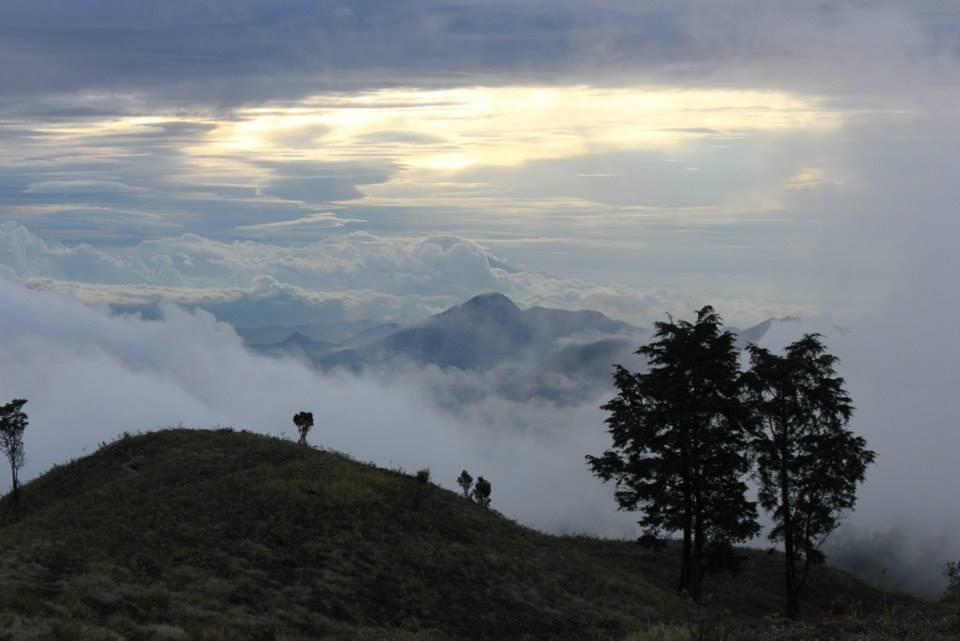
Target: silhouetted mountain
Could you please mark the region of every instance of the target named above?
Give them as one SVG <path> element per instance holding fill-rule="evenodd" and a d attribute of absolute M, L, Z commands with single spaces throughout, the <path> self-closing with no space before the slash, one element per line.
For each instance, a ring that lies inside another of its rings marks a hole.
<path fill-rule="evenodd" d="M 645 334 L 643 330 L 590 309 L 576 311 L 535 307 L 523 310 L 502 293 L 481 294 L 415 324 L 406 326 L 390 323 L 369 326 L 339 341 L 323 341 L 294 327 L 283 339 L 267 344 L 251 344 L 254 349 L 269 355 L 304 355 L 319 369 L 343 368 L 358 371 L 371 367 L 435 366 L 489 374 L 484 378 L 473 381 L 474 387 L 465 384 L 463 379 L 444 393 L 458 402 L 476 400 L 494 394 L 520 401 L 532 398 L 545 398 L 564 403 L 575 403 L 592 396 L 609 385 L 612 363 L 619 362 L 638 367 L 642 364 L 633 354 Z M 277 332 L 273 327 L 258 332 L 240 330 L 250 344 L 256 338 Z"/>
<path fill-rule="evenodd" d="M 267 355 L 304 355 L 320 369 L 344 368 L 357 371 L 370 367 L 432 366 L 485 373 L 483 378 L 461 379 L 442 393 L 456 402 L 472 402 L 492 394 L 517 401 L 540 398 L 562 403 L 577 403 L 594 398 L 609 388 L 614 362 L 635 370 L 644 368 L 644 360 L 634 352 L 650 338 L 647 331 L 592 310 L 569 310 L 538 307 L 522 309 L 502 293 L 481 294 L 415 324 L 404 327 L 394 323 L 374 324 L 368 322 L 361 330 L 336 341 L 318 340 L 314 334 L 292 327 L 282 340 L 254 347 Z M 772 318 L 737 332 L 739 347 L 761 340 L 776 324 L 796 322 L 796 318 Z M 240 330 L 250 341 L 251 330 Z M 261 336 L 274 329 L 262 327 Z"/>
<path fill-rule="evenodd" d="M 357 348 L 366 346 L 382 339 L 400 330 L 402 326 L 397 323 L 383 323 L 363 330 L 352 335 L 340 342 L 339 346 L 345 348 Z"/>
<path fill-rule="evenodd" d="M 569 336 L 580 333 L 591 332 L 601 334 L 617 334 L 630 333 L 638 328 L 629 324 L 611 319 L 600 312 L 591 310 L 581 310 L 575 311 L 537 307 L 533 307 L 523 312 L 528 323 L 537 328 L 540 332 L 555 337 Z"/>
<path fill-rule="evenodd" d="M 313 362 L 338 346 L 334 344 L 315 340 L 295 330 L 289 337 L 275 344 L 257 346 L 261 353 L 274 356 L 302 356 Z"/>
<path fill-rule="evenodd" d="M 372 345 L 376 356 L 383 358 L 402 358 L 418 363 L 465 369 L 482 369 L 491 367 L 528 349 L 537 337 L 533 328 L 527 323 L 523 313 L 509 298 L 500 294 L 484 294 L 432 317 L 420 325 L 400 330 Z"/>
<path fill-rule="evenodd" d="M 284 341 L 296 333 L 301 334 L 312 340 L 337 345 L 357 334 L 374 327 L 377 323 L 367 319 L 354 319 L 352 320 L 319 322 L 303 325 L 286 326 L 282 325 L 271 325 L 256 327 L 235 327 L 236 331 L 248 346 L 254 347 L 275 345 Z"/>
<path fill-rule="evenodd" d="M 575 372 L 590 379 L 611 379 L 613 370 L 612 364 L 618 363 L 635 370 L 641 365 L 641 359 L 634 354 L 638 346 L 634 340 L 613 337 L 582 344 L 569 345 L 551 354 L 545 362 L 545 368 L 559 372 Z"/>
<path fill-rule="evenodd" d="M 738 335 L 737 345 L 741 349 L 752 343 L 758 343 L 775 325 L 783 323 L 795 323 L 801 320 L 797 317 L 788 316 L 780 318 L 770 318 L 758 324 L 742 330 L 734 330 Z"/>
<path fill-rule="evenodd" d="M 471 370 L 489 369 L 505 362 L 517 360 L 542 361 L 553 351 L 561 348 L 557 341 L 579 336 L 586 340 L 617 334 L 627 336 L 639 330 L 629 324 L 612 320 L 599 312 L 558 310 L 539 307 L 523 310 L 502 294 L 492 293 L 477 296 L 434 316 L 419 324 L 401 329 L 360 349 L 330 353 L 319 360 L 321 366 L 345 365 L 354 367 L 399 359 L 415 363 Z"/>

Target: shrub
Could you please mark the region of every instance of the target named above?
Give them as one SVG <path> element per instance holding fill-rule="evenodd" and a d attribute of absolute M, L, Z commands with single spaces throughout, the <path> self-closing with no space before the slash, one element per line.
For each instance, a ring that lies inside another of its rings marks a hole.
<path fill-rule="evenodd" d="M 960 561 L 948 562 L 944 567 L 943 573 L 948 582 L 943 597 L 943 601 L 949 603 L 960 605 Z"/>
<path fill-rule="evenodd" d="M 491 501 L 492 484 L 481 476 L 477 478 L 473 491 L 473 500 L 484 508 L 489 508 Z"/>
<path fill-rule="evenodd" d="M 457 479 L 457 482 L 463 493 L 464 498 L 470 499 L 474 479 L 467 470 L 463 469 Z"/>

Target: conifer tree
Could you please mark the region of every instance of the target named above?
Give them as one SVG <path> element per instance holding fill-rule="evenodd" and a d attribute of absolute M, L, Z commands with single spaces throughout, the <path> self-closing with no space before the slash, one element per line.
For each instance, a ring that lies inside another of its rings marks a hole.
<path fill-rule="evenodd" d="M 679 587 L 695 599 L 700 599 L 702 579 L 706 567 L 721 557 L 731 559 L 732 544 L 751 538 L 758 530 L 755 504 L 747 500 L 744 478 L 749 471 L 749 458 L 746 452 L 748 414 L 739 395 L 740 372 L 734 334 L 722 329 L 722 320 L 709 305 L 698 311 L 696 322 L 657 322 L 653 341 L 636 352 L 647 359 L 649 370 L 636 374 L 618 365 L 615 371 L 616 397 L 602 407 L 609 413 L 606 421 L 614 446 L 599 456 L 586 456 L 594 473 L 605 481 L 616 481 L 616 499 L 621 510 L 643 510 L 641 542 L 659 547 L 670 533 L 683 533 Z"/>
<path fill-rule="evenodd" d="M 753 411 L 751 446 L 756 458 L 756 476 L 759 486 L 759 502 L 773 516 L 774 526 L 769 539 L 783 543 L 785 558 L 784 578 L 787 616 L 797 616 L 801 596 L 812 566 L 823 562 L 825 558 L 819 547 L 837 526 L 841 513 L 855 506 L 857 484 L 864 480 L 866 467 L 875 460 L 875 453 L 867 449 L 865 440 L 846 429 L 854 409 L 841 377 L 835 372 L 836 357 L 828 353 L 818 334 L 809 334 L 788 346 L 783 357 L 754 345 L 748 347 L 751 367 L 744 377 L 746 399 Z"/>

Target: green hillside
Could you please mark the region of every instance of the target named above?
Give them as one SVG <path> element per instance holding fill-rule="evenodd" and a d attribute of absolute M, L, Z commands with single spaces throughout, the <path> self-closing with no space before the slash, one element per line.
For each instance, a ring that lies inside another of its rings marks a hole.
<path fill-rule="evenodd" d="M 54 469 L 24 487 L 22 509 L 15 520 L 7 509 L 0 530 L 0 639 L 172 639 L 239 640 L 367 639 L 372 640 L 573 639 L 815 638 L 810 634 L 888 634 L 897 639 L 915 631 L 917 638 L 953 638 L 960 627 L 938 610 L 882 593 L 841 572 L 822 570 L 813 578 L 803 624 L 787 626 L 771 617 L 781 608 L 780 557 L 750 550 L 741 576 L 709 579 L 707 604 L 694 607 L 671 590 L 677 566 L 672 552 L 653 553 L 633 543 L 543 535 L 438 487 L 338 455 L 251 433 L 180 429 L 123 438 L 85 458 Z"/>

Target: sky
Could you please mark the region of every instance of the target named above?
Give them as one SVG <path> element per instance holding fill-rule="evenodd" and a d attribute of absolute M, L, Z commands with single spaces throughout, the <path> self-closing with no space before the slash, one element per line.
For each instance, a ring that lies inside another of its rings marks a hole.
<path fill-rule="evenodd" d="M 956 336 L 960 169 L 960 6 L 940 0 L 765 1 L 761 0 L 362 0 L 318 3 L 306 0 L 175 0 L 149 5 L 111 0 L 10 0 L 0 4 L 0 263 L 3 390 L 36 398 L 35 472 L 123 429 L 176 424 L 245 423 L 269 432 L 295 401 L 372 393 L 394 400 L 405 425 L 424 424 L 424 440 L 440 443 L 427 463 L 452 466 L 475 450 L 476 429 L 494 424 L 497 436 L 479 462 L 520 483 L 513 452 L 546 452 L 534 467 L 570 479 L 569 454 L 600 442 L 586 427 L 600 423 L 595 404 L 572 411 L 548 407 L 487 406 L 447 427 L 416 386 L 430 385 L 426 374 L 405 387 L 378 380 L 315 379 L 288 362 L 274 379 L 286 382 L 259 411 L 231 399 L 266 399 L 260 369 L 269 365 L 244 353 L 229 329 L 204 315 L 171 307 L 151 322 L 110 315 L 107 310 L 169 303 L 203 308 L 241 327 L 361 318 L 403 320 L 419 319 L 481 292 L 501 291 L 521 304 L 593 309 L 642 325 L 712 303 L 731 324 L 746 326 L 772 316 L 800 316 L 814 328 L 848 328 L 832 335 L 859 409 L 855 426 L 877 445 L 880 460 L 857 517 L 866 533 L 903 531 L 925 544 L 909 553 L 931 567 L 959 553 L 930 542 L 958 525 L 945 487 L 960 440 L 950 402 L 960 356 Z M 405 439 L 347 438 L 359 418 L 344 409 L 342 447 L 384 464 L 418 465 Z M 552 502 L 558 513 L 537 513 L 528 522 L 556 531 L 603 522 L 602 533 L 621 532 L 624 520 L 556 516 L 567 508 Z M 76 392 L 76 380 L 96 381 L 100 402 L 88 406 Z M 57 423 L 82 414 L 75 440 L 59 437 Z M 574 503 L 593 505 L 597 489 L 570 485 Z M 539 494 L 507 506 L 513 517 L 544 503 Z M 562 443 L 536 436 L 550 425 L 572 426 Z M 191 345 L 195 360 L 167 361 L 176 345 Z"/>
<path fill-rule="evenodd" d="M 639 323 L 708 299 L 741 325 L 778 314 L 825 312 L 848 315 L 874 309 L 888 293 L 872 276 L 888 262 L 881 252 L 901 253 L 899 231 L 874 224 L 877 192 L 893 188 L 895 159 L 950 141 L 956 90 L 958 11 L 944 2 L 634 2 L 367 1 L 343 3 L 173 0 L 153 8 L 112 1 L 6 2 L 0 11 L 0 262 L 22 278 L 53 279 L 49 284 L 96 300 L 129 297 L 128 285 L 174 288 L 141 295 L 205 301 L 208 296 L 246 297 L 269 277 L 305 306 L 340 299 L 344 315 L 419 317 L 478 292 L 498 288 L 524 302 L 595 308 Z M 422 251 L 439 252 L 451 278 L 443 285 L 434 265 L 371 265 L 386 256 Z M 857 275 L 831 263 L 839 251 L 866 268 Z M 380 282 L 355 275 L 357 262 L 385 272 Z M 403 286 L 387 272 L 413 270 Z M 851 282 L 825 284 L 840 269 Z M 241 268 L 221 255 L 251 257 Z"/>

